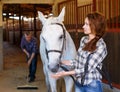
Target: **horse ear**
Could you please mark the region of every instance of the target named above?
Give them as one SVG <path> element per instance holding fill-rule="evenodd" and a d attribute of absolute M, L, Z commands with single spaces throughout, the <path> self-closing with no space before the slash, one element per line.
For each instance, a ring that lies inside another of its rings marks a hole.
<path fill-rule="evenodd" d="M 59 21 L 62 21 L 63 23 L 64 19 L 65 11 L 65 7 L 63 7 L 61 12 L 58 17 Z"/>
<path fill-rule="evenodd" d="M 39 18 L 43 25 L 45 23 L 46 19 L 43 14 L 42 12 L 38 11 L 38 16 Z"/>

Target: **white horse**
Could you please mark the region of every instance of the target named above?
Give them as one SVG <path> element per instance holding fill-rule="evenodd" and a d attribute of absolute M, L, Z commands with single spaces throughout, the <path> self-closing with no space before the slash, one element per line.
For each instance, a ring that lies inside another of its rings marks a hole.
<path fill-rule="evenodd" d="M 51 75 L 53 73 L 55 73 L 59 71 L 63 71 L 60 65 L 61 60 L 69 60 L 74 59 L 76 55 L 76 51 L 74 43 L 69 34 L 66 30 L 63 23 L 62 22 L 64 21 L 65 7 L 64 7 L 58 17 L 53 17 L 45 18 L 42 12 L 38 11 L 38 14 L 39 18 L 43 25 L 41 34 L 40 35 L 40 53 L 43 65 L 43 68 L 46 80 L 47 90 L 49 92 L 57 92 L 56 84 L 57 79 L 52 78 Z M 73 85 L 73 81 L 71 77 L 69 76 L 65 76 L 67 77 L 64 77 L 66 88 L 66 92 L 72 92 Z"/>

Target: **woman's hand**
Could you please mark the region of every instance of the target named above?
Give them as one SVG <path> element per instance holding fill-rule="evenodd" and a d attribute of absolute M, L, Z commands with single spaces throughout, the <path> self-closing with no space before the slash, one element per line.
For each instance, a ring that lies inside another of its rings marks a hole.
<path fill-rule="evenodd" d="M 52 74 L 51 77 L 57 79 L 61 77 L 72 75 L 76 74 L 75 73 L 75 71 L 73 70 L 71 71 L 65 71 L 59 72 L 55 74 Z"/>
<path fill-rule="evenodd" d="M 61 72 L 59 72 L 55 74 L 52 74 L 51 77 L 57 79 L 66 75 L 64 74 L 67 72 L 63 71 Z"/>
<path fill-rule="evenodd" d="M 65 61 L 61 61 L 61 64 L 67 65 L 71 65 L 71 64 L 69 60 L 63 60 Z"/>

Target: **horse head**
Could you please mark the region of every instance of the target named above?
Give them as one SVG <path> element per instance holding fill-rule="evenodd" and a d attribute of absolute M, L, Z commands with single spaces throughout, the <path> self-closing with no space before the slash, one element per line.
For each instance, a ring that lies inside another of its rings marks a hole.
<path fill-rule="evenodd" d="M 41 38 L 43 41 L 45 45 L 46 59 L 47 57 L 48 63 L 48 68 L 53 72 L 57 72 L 60 66 L 61 59 L 63 55 L 65 49 L 66 37 L 66 30 L 63 23 L 64 19 L 65 11 L 65 7 L 64 7 L 59 15 L 60 16 L 55 17 L 51 16 L 53 17 L 45 18 L 45 17 L 42 12 L 38 11 L 38 15 L 41 22 L 42 22 L 43 28 L 42 26 Z"/>

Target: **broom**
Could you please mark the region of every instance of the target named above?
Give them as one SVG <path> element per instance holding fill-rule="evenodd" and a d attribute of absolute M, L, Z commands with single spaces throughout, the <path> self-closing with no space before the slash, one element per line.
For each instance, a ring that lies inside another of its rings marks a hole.
<path fill-rule="evenodd" d="M 28 80 L 28 76 L 27 78 L 27 83 L 25 85 L 17 86 L 17 89 L 24 90 L 22 89 L 31 90 L 37 90 L 39 88 L 37 86 L 29 85 Z"/>
<path fill-rule="evenodd" d="M 39 88 L 37 86 L 29 85 L 28 80 L 30 78 L 26 77 L 27 78 L 26 83 L 26 84 L 21 86 L 17 86 L 17 89 L 24 90 L 24 89 L 27 90 L 37 90 Z"/>
<path fill-rule="evenodd" d="M 38 88 L 38 87 L 26 84 L 27 85 L 19 86 L 18 85 L 17 89 L 25 89 L 28 90 L 26 89 L 31 90 L 37 90 Z"/>

